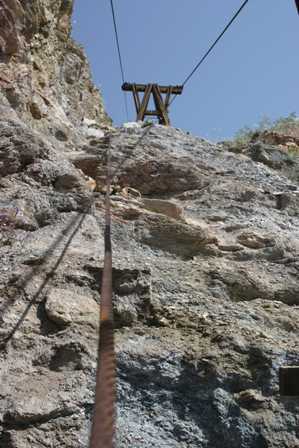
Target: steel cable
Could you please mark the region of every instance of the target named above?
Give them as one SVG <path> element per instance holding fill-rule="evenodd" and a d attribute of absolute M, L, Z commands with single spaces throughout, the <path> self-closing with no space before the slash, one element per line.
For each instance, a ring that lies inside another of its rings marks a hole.
<path fill-rule="evenodd" d="M 115 10 L 113 0 L 110 0 L 110 3 L 113 21 L 114 27 L 115 36 L 118 54 L 119 61 L 121 74 L 123 85 L 125 82 L 125 75 L 123 62 L 121 54 L 120 45 L 119 35 L 117 26 Z M 124 92 L 123 91 L 127 121 L 129 121 L 128 105 L 126 93 Z"/>
<path fill-rule="evenodd" d="M 112 267 L 113 269 L 112 256 L 111 223 L 111 201 L 110 199 L 111 187 L 113 180 L 119 170 L 132 154 L 128 157 L 124 157 L 115 170 L 112 173 L 111 166 L 111 141 L 109 141 L 107 152 L 107 165 L 106 184 L 105 207 L 104 258 L 104 267 L 102 275 L 100 312 L 100 323 L 96 380 L 96 390 L 94 414 L 93 415 L 89 448 L 114 448 L 116 393 L 116 361 L 114 341 L 114 335 L 112 287 Z M 134 146 L 133 151 L 138 146 L 148 133 L 153 125 L 150 125 L 143 133 Z"/>
<path fill-rule="evenodd" d="M 90 442 L 90 448 L 113 448 L 113 443 L 115 428 L 116 363 L 115 358 L 113 318 L 112 291 L 112 253 L 111 230 L 111 209 L 110 192 L 111 188 L 110 147 L 110 142 L 107 151 L 107 168 L 106 185 L 105 208 L 104 257 L 104 266 L 102 276 L 101 294 L 100 315 L 100 325 L 98 351 L 98 361 L 96 379 L 96 390 L 95 405 Z"/>
<path fill-rule="evenodd" d="M 217 38 L 205 53 L 198 63 L 196 65 L 191 72 L 185 79 L 183 83 L 182 84 L 184 88 L 186 84 L 187 84 L 192 77 L 200 67 L 209 55 L 213 50 L 217 44 L 221 39 L 226 32 L 237 18 L 249 1 L 250 0 L 245 0 L 240 7 L 233 16 L 223 30 L 219 35 Z M 172 99 L 169 105 L 169 106 L 173 103 L 177 96 L 176 94 Z"/>

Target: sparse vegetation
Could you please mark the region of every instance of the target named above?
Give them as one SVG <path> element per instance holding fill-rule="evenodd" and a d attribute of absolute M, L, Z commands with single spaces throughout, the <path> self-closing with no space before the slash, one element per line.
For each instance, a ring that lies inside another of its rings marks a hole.
<path fill-rule="evenodd" d="M 299 146 L 295 146 L 293 147 L 289 147 L 288 149 L 288 153 L 293 156 L 299 157 Z"/>
<path fill-rule="evenodd" d="M 291 137 L 295 137 L 299 138 L 299 119 L 296 115 L 296 113 L 292 113 L 286 117 L 282 117 L 274 121 L 265 116 L 261 120 L 258 125 L 252 128 L 246 126 L 242 128 L 235 134 L 234 143 L 239 145 L 243 145 L 250 142 L 254 134 L 258 132 L 269 131 L 275 132 L 286 135 Z M 294 147 L 289 151 L 297 153 L 299 152 L 299 148 Z"/>

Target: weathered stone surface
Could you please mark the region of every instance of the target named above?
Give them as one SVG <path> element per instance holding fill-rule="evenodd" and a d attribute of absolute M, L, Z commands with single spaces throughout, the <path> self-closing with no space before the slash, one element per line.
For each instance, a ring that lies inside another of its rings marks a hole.
<path fill-rule="evenodd" d="M 294 135 L 292 135 L 293 133 L 291 128 L 289 128 L 287 132 L 287 135 L 282 133 L 277 132 L 270 130 L 263 131 L 261 132 L 257 132 L 252 136 L 251 141 L 254 142 L 261 142 L 272 145 L 285 147 L 283 146 L 291 146 L 292 144 L 299 147 L 299 140 L 298 136 Z"/>
<path fill-rule="evenodd" d="M 252 232 L 242 232 L 242 233 L 238 235 L 237 239 L 240 244 L 249 248 L 256 249 L 262 249 L 262 248 L 271 246 L 275 245 L 275 240 L 273 237 L 269 237 L 265 236 Z"/>
<path fill-rule="evenodd" d="M 162 194 L 174 193 L 186 190 L 201 185 L 201 178 L 200 171 L 195 167 L 190 159 L 180 160 L 170 160 L 166 158 L 159 161 L 151 160 L 144 162 L 136 162 L 126 169 L 119 177 L 120 183 L 125 186 L 128 185 L 134 185 L 142 194 L 151 194 L 155 193 Z M 141 171 L 144 176 L 138 176 Z"/>
<path fill-rule="evenodd" d="M 0 53 L 7 55 L 12 55 L 17 53 L 21 48 L 23 44 L 21 34 L 21 28 L 23 24 L 24 16 L 24 11 L 21 3 L 17 0 L 1 0 L 0 3 Z"/>
<path fill-rule="evenodd" d="M 48 294 L 45 306 L 46 312 L 50 320 L 61 326 L 64 326 L 72 324 L 90 325 L 97 329 L 99 321 L 99 307 L 93 298 L 75 293 L 75 292 L 62 289 L 54 288 Z"/>
<path fill-rule="evenodd" d="M 205 246 L 216 242 L 216 237 L 210 233 L 207 229 L 199 226 L 192 226 L 188 224 L 181 223 L 173 219 L 161 215 L 159 216 L 148 216 L 143 220 L 136 224 L 137 235 L 140 241 L 153 247 L 159 248 L 165 251 L 179 255 L 183 257 L 192 257 L 204 251 Z"/>
<path fill-rule="evenodd" d="M 147 268 L 141 271 L 125 269 L 120 270 L 114 269 L 113 272 L 113 285 L 116 296 L 114 302 L 114 315 L 117 327 L 124 327 L 136 325 L 139 322 L 150 322 L 153 316 L 151 314 L 151 272 Z"/>
<path fill-rule="evenodd" d="M 295 163 L 294 159 L 289 155 L 276 146 L 273 146 L 261 143 L 255 143 L 249 147 L 248 152 L 254 161 L 260 162 L 271 167 L 271 168 L 280 169 L 287 165 L 294 165 Z"/>
<path fill-rule="evenodd" d="M 182 219 L 183 217 L 183 208 L 179 206 L 173 202 L 159 199 L 151 199 L 143 198 L 142 203 L 143 206 L 147 209 L 153 211 L 157 213 L 163 214 L 170 217 L 171 218 L 178 219 Z"/>
<path fill-rule="evenodd" d="M 257 140 L 256 142 L 248 144 L 244 144 L 240 146 L 228 143 L 228 145 L 224 143 L 224 147 L 229 149 L 229 150 L 238 154 L 244 154 L 250 157 L 255 161 L 261 163 L 274 169 L 281 170 L 283 174 L 296 183 L 298 183 L 299 175 L 298 148 L 294 142 L 290 142 L 288 147 L 280 144 L 268 143 L 266 137 L 265 142 Z M 279 141 L 286 138 L 286 136 L 280 136 Z M 292 140 L 293 137 L 288 137 Z M 275 140 L 269 140 L 274 142 Z"/>
<path fill-rule="evenodd" d="M 36 160 L 42 158 L 48 158 L 49 147 L 36 133 L 35 135 L 25 126 L 15 121 L 1 121 L 0 138 L 0 172 L 1 176 L 4 176 L 15 173 L 24 169 L 27 165 L 32 164 Z"/>
<path fill-rule="evenodd" d="M 176 130 L 155 126 L 141 147 L 136 148 L 136 158 L 126 161 L 133 173 L 133 164 L 154 159 L 158 174 L 161 161 L 162 173 L 156 191 L 153 181 L 150 195 L 139 199 L 114 195 L 112 203 L 113 223 L 113 244 L 115 260 L 113 289 L 119 378 L 118 445 L 188 447 L 245 448 L 270 445 L 276 447 L 296 445 L 297 412 L 289 401 L 278 396 L 278 366 L 299 362 L 297 343 L 299 329 L 298 286 L 298 215 L 292 198 L 286 207 L 278 209 L 276 193 L 280 191 L 295 197 L 294 186 L 287 177 L 243 155 L 233 154 Z M 91 197 L 81 189 L 82 174 L 49 141 L 15 119 L 1 122 L 3 175 L 1 182 L 1 207 L 19 208 L 19 216 L 9 232 L 3 229 L 0 250 L 3 262 L 0 269 L 0 298 L 1 338 L 12 338 L 0 353 L 2 386 L 8 398 L 0 402 L 2 433 L 0 440 L 4 446 L 22 448 L 39 448 L 46 443 L 45 434 L 51 434 L 51 445 L 63 444 L 68 448 L 82 448 L 86 446 L 93 401 L 97 342 L 98 307 L 103 257 L 103 195 L 97 194 L 95 207 L 91 206 Z M 140 128 L 135 128 L 128 133 L 122 129 L 113 133 L 113 166 L 117 166 L 126 155 L 127 147 L 139 138 Z M 186 193 L 177 194 L 176 179 L 164 174 L 165 162 L 178 166 L 185 161 L 186 153 L 198 170 L 196 182 L 188 187 L 189 171 L 180 171 L 179 185 Z M 57 190 L 57 181 L 74 175 L 73 191 Z M 138 177 L 129 178 L 129 187 L 136 188 L 144 183 L 142 170 Z M 102 163 L 103 146 L 98 144 L 91 153 Z M 22 387 L 16 386 L 20 370 L 22 374 Z M 40 378 L 42 392 L 37 391 L 36 378 Z M 163 178 L 169 191 L 162 194 Z M 127 173 L 127 166 L 123 165 L 122 172 Z"/>
<path fill-rule="evenodd" d="M 111 123 L 104 110 L 101 95 L 92 83 L 89 66 L 82 48 L 74 43 L 70 35 L 71 29 L 71 16 L 73 5 L 73 0 L 60 0 L 53 2 L 46 0 L 21 1 L 17 0 L 0 0 L 0 94 L 1 104 L 7 102 L 16 112 L 18 116 L 36 129 L 41 131 L 58 142 L 62 133 L 69 136 L 68 140 L 63 140 L 65 144 L 61 149 L 73 149 L 77 146 L 86 144 L 93 130 L 93 138 L 102 136 L 101 126 L 105 127 Z M 81 121 L 94 122 L 99 129 L 87 130 L 87 135 L 81 129 Z"/>
<path fill-rule="evenodd" d="M 278 210 L 287 210 L 288 215 L 292 216 L 297 215 L 298 215 L 299 211 L 299 189 L 298 191 L 290 192 L 286 192 L 276 193 L 275 195 L 276 201 L 276 205 Z"/>
<path fill-rule="evenodd" d="M 118 371 L 117 447 L 230 448 L 294 448 L 299 445 L 297 400 L 279 396 L 278 375 L 280 365 L 298 365 L 299 303 L 298 158 L 287 159 L 278 142 L 251 144 L 238 154 L 227 151 L 223 145 L 213 144 L 175 129 L 154 125 L 141 144 L 135 147 L 143 131 L 140 125 L 121 128 L 102 137 L 102 129 L 109 131 L 100 100 L 91 83 L 85 57 L 69 37 L 72 1 L 35 0 L 31 2 L 20 1 L 24 15 L 14 41 L 9 42 L 7 29 L 0 26 L 0 45 L 3 49 L 3 35 L 10 50 L 0 56 L 0 388 L 0 446 L 4 448 L 40 448 L 45 447 L 86 448 L 93 408 L 98 339 L 98 316 L 104 248 L 103 195 L 99 192 L 93 196 L 88 190 L 83 173 L 100 179 L 105 170 L 105 153 L 111 136 L 113 169 L 120 167 L 114 179 L 112 202 L 114 270 L 113 283 Z M 122 196 L 122 187 L 141 191 L 142 197 Z M 0 0 L 12 9 L 18 2 Z M 29 106 L 34 100 L 39 110 Z"/>

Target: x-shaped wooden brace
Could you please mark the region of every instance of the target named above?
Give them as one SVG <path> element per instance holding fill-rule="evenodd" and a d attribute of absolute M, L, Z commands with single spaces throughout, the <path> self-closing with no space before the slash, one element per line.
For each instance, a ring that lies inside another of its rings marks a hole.
<path fill-rule="evenodd" d="M 144 94 L 142 100 L 140 99 L 136 84 L 133 84 L 132 87 L 133 94 L 137 115 L 137 121 L 143 121 L 146 116 L 157 116 L 159 120 L 159 123 L 167 126 L 170 125 L 170 122 L 168 114 L 168 109 L 171 96 L 172 92 L 172 87 L 169 85 L 165 100 L 163 99 L 162 94 L 158 85 L 156 84 L 149 84 L 146 86 Z M 149 111 L 148 106 L 150 99 L 152 93 L 156 111 Z"/>

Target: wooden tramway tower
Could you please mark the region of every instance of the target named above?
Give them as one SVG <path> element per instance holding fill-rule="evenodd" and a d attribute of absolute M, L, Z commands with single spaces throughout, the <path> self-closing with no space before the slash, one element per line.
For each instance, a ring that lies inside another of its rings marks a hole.
<path fill-rule="evenodd" d="M 159 124 L 170 126 L 169 112 L 168 112 L 171 101 L 172 95 L 181 95 L 183 90 L 183 86 L 163 86 L 156 84 L 146 84 L 124 83 L 122 86 L 122 90 L 126 92 L 132 92 L 134 100 L 137 116 L 137 121 L 144 121 L 147 116 L 153 116 L 158 118 Z M 148 110 L 148 107 L 151 96 L 151 94 L 155 105 L 155 111 Z M 143 98 L 140 98 L 140 93 L 143 93 Z"/>

